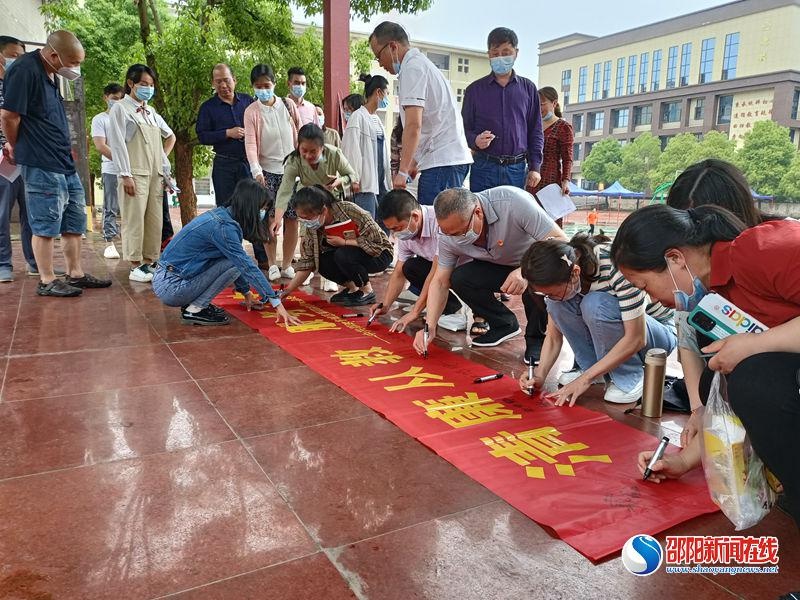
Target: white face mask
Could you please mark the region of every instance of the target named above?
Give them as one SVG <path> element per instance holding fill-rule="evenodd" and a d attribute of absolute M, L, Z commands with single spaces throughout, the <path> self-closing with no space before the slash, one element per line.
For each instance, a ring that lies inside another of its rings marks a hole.
<path fill-rule="evenodd" d="M 57 52 L 56 55 L 61 63 L 62 63 L 62 67 L 57 69 L 57 74 L 63 77 L 69 81 L 73 81 L 79 78 L 81 74 L 80 66 L 75 67 L 71 67 L 63 66 L 63 61 Z M 45 59 L 49 66 L 55 69 L 57 67 Z"/>

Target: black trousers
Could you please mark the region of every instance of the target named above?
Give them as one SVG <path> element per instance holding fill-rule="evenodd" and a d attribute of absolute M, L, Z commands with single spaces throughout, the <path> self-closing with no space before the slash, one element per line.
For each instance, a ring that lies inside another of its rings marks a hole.
<path fill-rule="evenodd" d="M 800 526 L 800 424 L 800 392 L 797 379 L 800 366 L 800 353 L 762 353 L 743 360 L 727 377 L 728 400 L 737 416 L 741 419 L 756 453 L 783 485 L 789 512 Z M 700 390 L 702 398 L 707 398 L 714 373 L 706 369 L 701 379 Z"/>
<path fill-rule="evenodd" d="M 432 262 L 420 257 L 412 257 L 404 262 L 403 267 L 403 274 L 412 286 L 422 290 L 425 282 L 432 268 Z M 458 312 L 461 307 L 461 303 L 452 292 L 449 292 L 443 314 L 452 314 Z"/>
<path fill-rule="evenodd" d="M 374 257 L 363 251 L 360 247 L 350 246 L 345 246 L 320 254 L 319 260 L 319 271 L 322 276 L 339 284 L 344 284 L 351 281 L 359 288 L 369 283 L 369 273 L 381 272 L 387 268 L 392 260 L 392 253 L 387 250 Z"/>
<path fill-rule="evenodd" d="M 484 318 L 492 328 L 518 327 L 518 321 L 514 313 L 495 297 L 508 275 L 518 267 L 500 265 L 474 260 L 455 269 L 451 276 L 451 286 L 454 292 L 478 315 Z M 522 297 L 527 322 L 525 332 L 526 341 L 541 340 L 545 336 L 547 324 L 547 311 L 542 298 L 532 294 L 526 290 Z"/>
<path fill-rule="evenodd" d="M 171 222 L 169 197 L 166 191 L 164 191 L 162 197 L 162 212 L 163 216 L 161 237 L 162 241 L 162 245 L 174 236 L 174 229 Z"/>

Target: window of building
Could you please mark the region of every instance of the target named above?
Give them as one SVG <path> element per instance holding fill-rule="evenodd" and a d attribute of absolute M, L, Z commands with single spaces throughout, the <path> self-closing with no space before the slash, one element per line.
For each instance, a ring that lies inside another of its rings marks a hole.
<path fill-rule="evenodd" d="M 704 98 L 698 98 L 693 101 L 694 108 L 693 113 L 693 120 L 698 121 L 702 121 L 704 118 Z"/>
<path fill-rule="evenodd" d="M 628 67 L 627 90 L 627 94 L 632 94 L 636 93 L 636 79 L 637 55 L 631 55 L 628 59 Z"/>
<path fill-rule="evenodd" d="M 662 50 L 655 50 L 653 53 L 651 76 L 651 91 L 658 91 L 660 86 L 661 67 L 662 57 Z"/>
<path fill-rule="evenodd" d="M 633 112 L 634 127 L 640 126 L 651 125 L 652 121 L 652 105 L 646 105 L 644 106 L 638 106 L 634 107 Z"/>
<path fill-rule="evenodd" d="M 790 119 L 798 119 L 798 112 L 800 104 L 800 89 L 795 89 L 794 91 L 793 98 L 790 115 Z"/>
<path fill-rule="evenodd" d="M 647 92 L 648 85 L 648 69 L 649 57 L 648 53 L 642 53 L 640 56 L 639 79 L 639 92 L 643 93 Z"/>
<path fill-rule="evenodd" d="M 583 133 L 583 114 L 574 114 L 572 120 L 573 130 L 575 134 L 579 135 Z"/>
<path fill-rule="evenodd" d="M 586 99 L 586 95 L 587 77 L 588 67 L 584 66 L 579 68 L 579 74 L 578 91 L 577 102 L 584 102 Z"/>
<path fill-rule="evenodd" d="M 574 143 L 573 146 L 573 160 L 576 161 L 581 160 L 581 144 L 579 143 Z"/>
<path fill-rule="evenodd" d="M 602 94 L 602 98 L 605 99 L 609 97 L 610 91 L 611 75 L 611 71 L 612 61 L 609 60 L 604 63 L 603 72 Z"/>
<path fill-rule="evenodd" d="M 690 42 L 682 45 L 681 49 L 680 78 L 679 85 L 684 86 L 689 85 L 692 44 Z"/>
<path fill-rule="evenodd" d="M 677 60 L 678 50 L 678 46 L 669 47 L 668 54 L 667 74 L 666 81 L 666 88 L 674 88 L 676 85 Z"/>
<path fill-rule="evenodd" d="M 662 118 L 661 120 L 662 124 L 669 123 L 677 123 L 681 121 L 682 111 L 681 102 L 670 102 L 662 104 Z"/>
<path fill-rule="evenodd" d="M 624 87 L 624 79 L 625 59 L 620 57 L 617 61 L 616 75 L 615 92 L 615 96 L 619 97 L 623 95 Z"/>
<path fill-rule="evenodd" d="M 567 69 L 562 71 L 562 77 L 561 84 L 562 92 L 569 92 L 571 84 L 571 69 Z"/>
<path fill-rule="evenodd" d="M 727 80 L 732 79 L 736 77 L 736 73 L 738 60 L 739 40 L 739 32 L 727 34 L 725 40 L 723 66 L 721 80 Z"/>
<path fill-rule="evenodd" d="M 567 106 L 570 102 L 570 97 L 569 93 L 564 93 L 563 97 L 564 99 L 564 106 Z"/>
<path fill-rule="evenodd" d="M 432 52 L 427 52 L 427 56 L 435 66 L 441 70 L 449 70 L 450 55 L 448 54 Z"/>
<path fill-rule="evenodd" d="M 618 109 L 612 110 L 612 118 L 613 128 L 627 128 L 629 120 L 629 109 L 627 108 Z"/>
<path fill-rule="evenodd" d="M 712 78 L 715 44 L 715 38 L 709 38 L 702 41 L 699 80 L 699 84 L 710 82 Z"/>
<path fill-rule="evenodd" d="M 457 70 L 461 73 L 468 74 L 469 72 L 469 58 L 458 57 L 458 66 Z"/>
<path fill-rule="evenodd" d="M 456 92 L 456 96 L 457 102 L 461 103 L 463 99 L 463 94 L 464 90 L 462 88 L 458 88 Z"/>
<path fill-rule="evenodd" d="M 600 97 L 600 91 L 601 63 L 595 63 L 593 73 L 592 96 L 592 100 L 598 100 Z"/>
<path fill-rule="evenodd" d="M 718 96 L 717 117 L 717 124 L 728 124 L 731 122 L 731 118 L 733 103 L 733 95 Z"/>
<path fill-rule="evenodd" d="M 591 131 L 595 131 L 602 130 L 604 126 L 604 111 L 599 111 L 597 112 L 589 113 L 589 122 Z"/>
<path fill-rule="evenodd" d="M 585 145 L 585 155 L 587 158 L 590 154 L 592 149 L 596 142 L 587 142 Z M 584 187 L 584 189 L 588 189 L 586 188 Z"/>

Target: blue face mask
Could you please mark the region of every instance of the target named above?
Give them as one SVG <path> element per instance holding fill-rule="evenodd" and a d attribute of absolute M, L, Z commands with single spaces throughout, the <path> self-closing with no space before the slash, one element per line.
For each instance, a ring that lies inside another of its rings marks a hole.
<path fill-rule="evenodd" d="M 349 121 L 350 117 L 352 116 L 352 112 L 350 111 L 344 111 L 343 115 L 344 115 L 345 122 Z"/>
<path fill-rule="evenodd" d="M 138 86 L 135 90 L 135 94 L 138 99 L 142 101 L 149 101 L 154 97 L 155 93 L 155 88 L 152 86 Z"/>
<path fill-rule="evenodd" d="M 693 290 L 691 295 L 679 289 L 676 281 L 669 265 L 669 260 L 665 258 L 669 273 L 675 287 L 674 294 L 675 309 L 679 311 L 690 312 L 696 308 L 702 298 L 709 293 L 698 277 L 693 277 L 687 266 L 686 268 L 693 282 Z"/>
<path fill-rule="evenodd" d="M 107 101 L 107 105 L 108 109 L 111 109 L 118 101 L 119 100 L 113 99 L 108 99 Z"/>
<path fill-rule="evenodd" d="M 502 56 L 498 57 L 490 58 L 490 64 L 493 72 L 498 75 L 506 75 L 512 71 L 515 61 L 515 56 Z"/>
<path fill-rule="evenodd" d="M 417 235 L 418 231 L 413 231 L 410 229 L 411 225 L 411 221 L 409 218 L 409 222 L 407 226 L 404 230 L 397 232 L 393 232 L 394 237 L 400 241 L 407 240 L 411 239 Z"/>
<path fill-rule="evenodd" d="M 259 220 L 263 222 L 266 217 L 267 212 L 266 209 L 260 209 L 259 212 Z"/>
<path fill-rule="evenodd" d="M 384 109 L 388 108 L 389 104 L 389 100 L 387 96 L 383 96 L 380 100 L 378 104 L 378 108 L 380 109 Z"/>
<path fill-rule="evenodd" d="M 5 58 L 5 69 L 8 70 L 17 59 L 15 58 Z"/>
<path fill-rule="evenodd" d="M 306 86 L 304 85 L 295 85 L 291 87 L 292 91 L 292 95 L 296 98 L 301 98 L 305 95 L 306 91 Z"/>
<path fill-rule="evenodd" d="M 555 116 L 553 111 L 551 111 L 547 113 L 542 117 L 542 121 L 549 121 Z"/>
<path fill-rule="evenodd" d="M 321 214 L 320 217 L 315 218 L 310 220 L 299 218 L 298 217 L 298 221 L 309 230 L 314 231 L 319 229 L 322 225 L 321 218 Z"/>
<path fill-rule="evenodd" d="M 270 88 L 271 89 L 262 89 L 256 88 L 254 92 L 257 99 L 263 102 L 268 102 L 273 98 L 274 94 L 274 90 Z"/>

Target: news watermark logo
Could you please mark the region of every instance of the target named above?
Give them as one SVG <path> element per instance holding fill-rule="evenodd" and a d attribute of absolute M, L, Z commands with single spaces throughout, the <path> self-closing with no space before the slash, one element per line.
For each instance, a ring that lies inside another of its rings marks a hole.
<path fill-rule="evenodd" d="M 638 576 L 646 576 L 650 575 L 659 569 L 663 561 L 663 550 L 660 544 L 656 539 L 649 535 L 643 534 L 632 536 L 625 544 L 622 550 L 622 562 L 626 569 L 631 573 Z"/>

